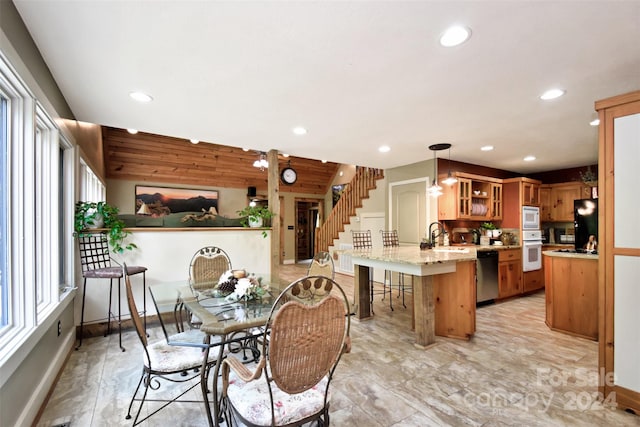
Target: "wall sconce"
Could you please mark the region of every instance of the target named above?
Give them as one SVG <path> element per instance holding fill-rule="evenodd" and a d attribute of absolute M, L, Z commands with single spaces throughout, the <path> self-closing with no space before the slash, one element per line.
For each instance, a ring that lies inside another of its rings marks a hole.
<path fill-rule="evenodd" d="M 266 158 L 266 153 L 264 152 L 260 152 L 259 159 L 258 158 L 255 162 L 254 160 L 253 166 L 260 169 L 263 172 L 265 168 L 268 168 L 268 162 Z"/>

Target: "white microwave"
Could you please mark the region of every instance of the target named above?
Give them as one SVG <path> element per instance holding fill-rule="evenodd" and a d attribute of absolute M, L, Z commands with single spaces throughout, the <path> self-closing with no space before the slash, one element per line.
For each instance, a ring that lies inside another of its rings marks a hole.
<path fill-rule="evenodd" d="M 540 230 L 540 216 L 539 207 L 527 206 L 523 206 L 522 211 L 522 230 Z"/>

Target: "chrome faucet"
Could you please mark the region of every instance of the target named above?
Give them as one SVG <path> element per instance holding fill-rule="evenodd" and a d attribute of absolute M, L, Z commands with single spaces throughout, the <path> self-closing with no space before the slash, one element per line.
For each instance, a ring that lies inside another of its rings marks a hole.
<path fill-rule="evenodd" d="M 445 231 L 443 224 L 437 221 L 436 222 L 432 222 L 429 226 L 428 230 L 430 238 L 430 244 L 435 247 L 435 239 L 444 233 Z M 432 228 L 434 225 L 437 226 L 437 235 L 436 232 Z"/>

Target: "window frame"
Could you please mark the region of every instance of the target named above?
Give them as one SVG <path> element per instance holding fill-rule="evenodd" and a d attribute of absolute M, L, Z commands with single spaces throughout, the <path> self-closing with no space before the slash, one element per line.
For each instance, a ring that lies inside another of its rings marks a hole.
<path fill-rule="evenodd" d="M 2 273 L 5 286 L 0 303 L 6 316 L 6 322 L 0 325 L 0 365 L 33 334 L 39 325 L 46 325 L 49 317 L 55 313 L 61 301 L 72 289 L 70 285 L 74 280 L 73 240 L 71 234 L 75 176 L 74 171 L 75 151 L 55 122 L 21 79 L 0 51 L 0 94 L 6 101 L 6 146 L 3 168 L 5 187 L 0 189 L 5 217 L 2 247 L 6 261 Z"/>

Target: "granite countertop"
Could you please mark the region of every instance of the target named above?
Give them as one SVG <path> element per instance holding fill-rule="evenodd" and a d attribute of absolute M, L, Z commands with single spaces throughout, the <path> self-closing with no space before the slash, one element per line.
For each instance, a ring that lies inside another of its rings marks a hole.
<path fill-rule="evenodd" d="M 571 252 L 546 251 L 545 251 L 543 251 L 542 254 L 548 256 L 554 257 L 573 258 L 587 259 L 598 260 L 600 255 L 596 254 L 579 253 Z"/>
<path fill-rule="evenodd" d="M 356 249 L 349 251 L 354 258 L 359 258 L 404 264 L 420 265 L 453 262 L 469 261 L 477 258 L 476 246 L 462 247 L 437 247 L 433 249 L 426 250 L 422 250 L 416 245 L 407 246 L 367 249 Z"/>
<path fill-rule="evenodd" d="M 477 251 L 507 250 L 510 249 L 520 249 L 523 247 L 520 245 L 483 245 L 479 246 L 476 246 Z"/>

